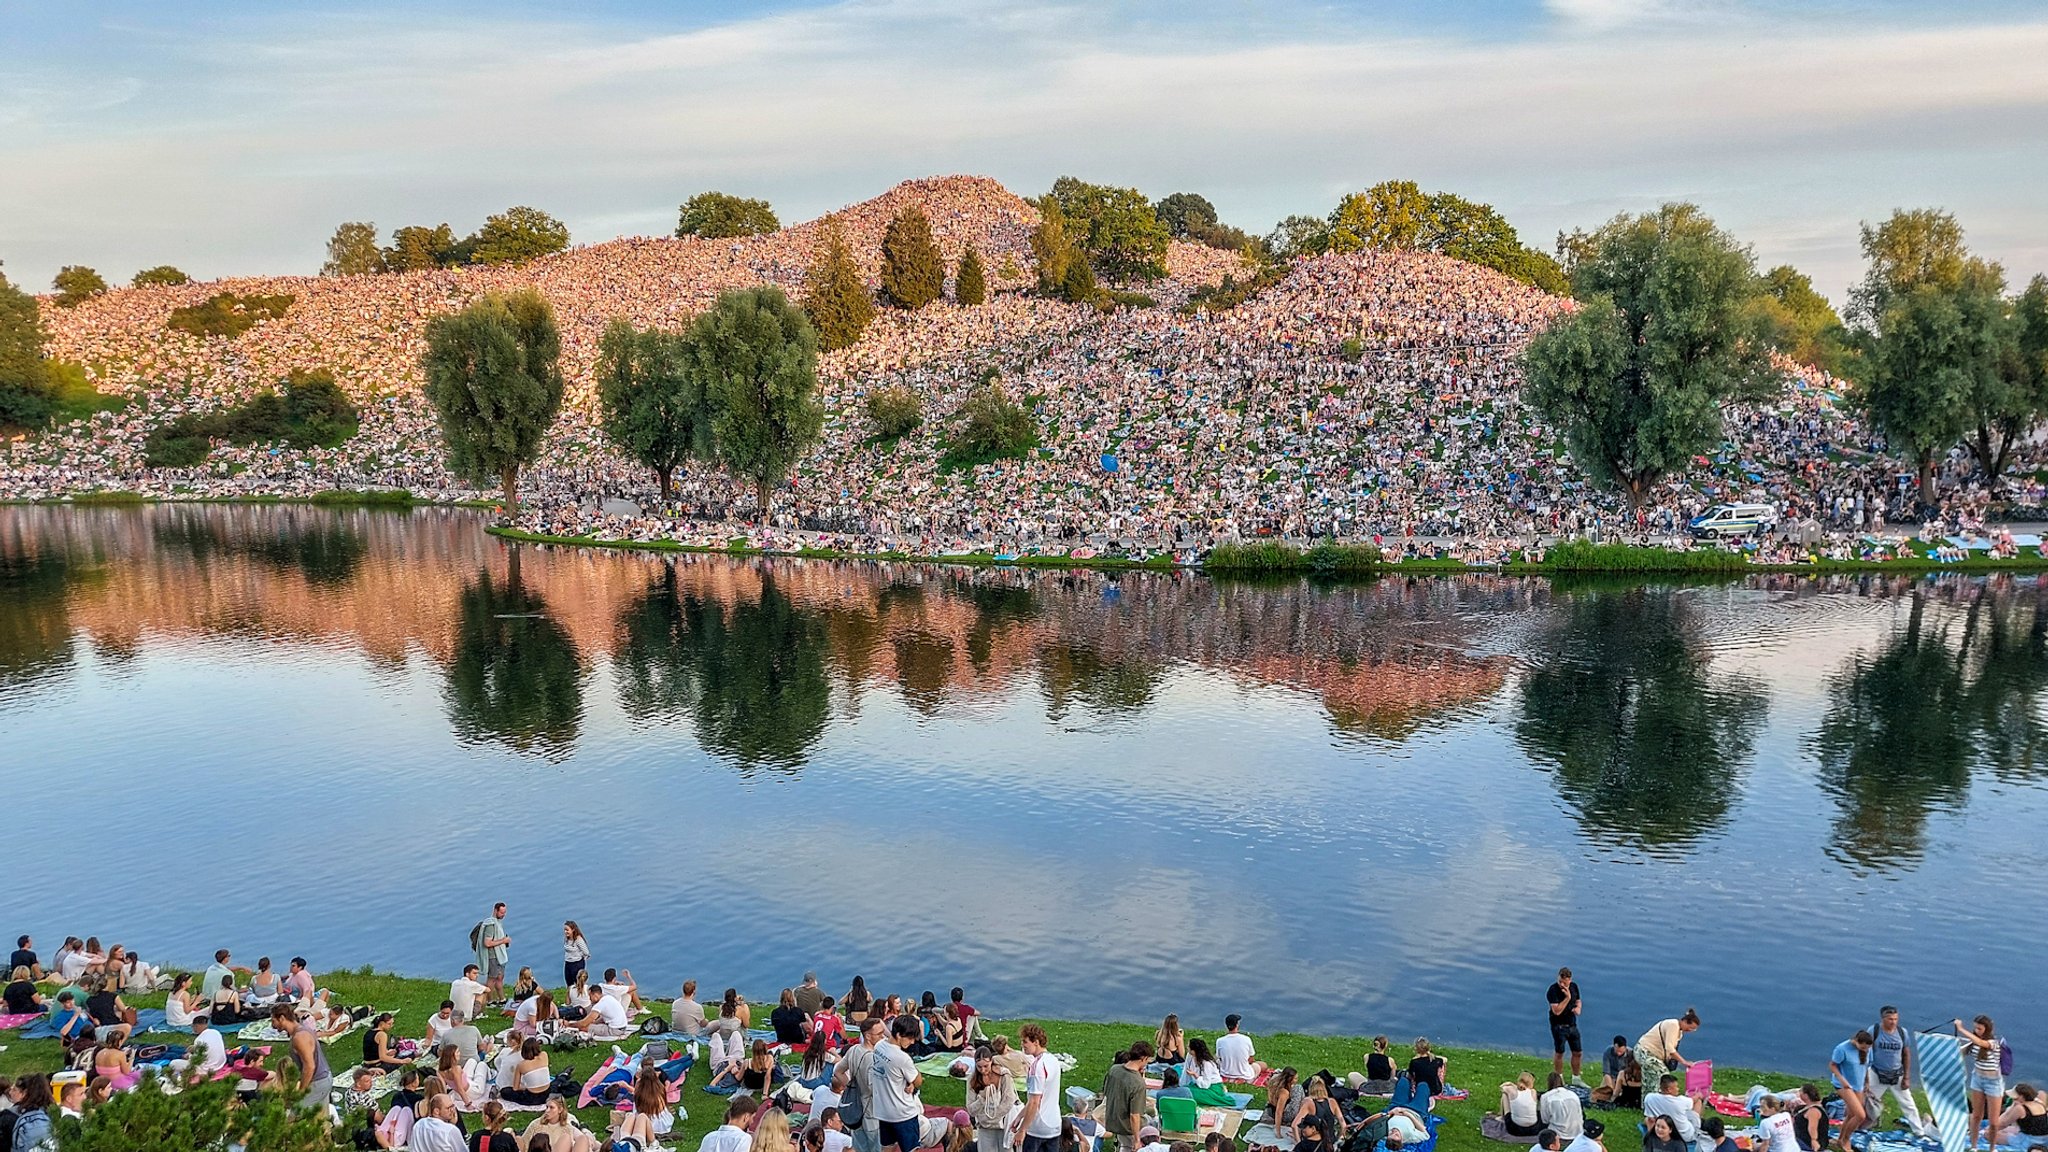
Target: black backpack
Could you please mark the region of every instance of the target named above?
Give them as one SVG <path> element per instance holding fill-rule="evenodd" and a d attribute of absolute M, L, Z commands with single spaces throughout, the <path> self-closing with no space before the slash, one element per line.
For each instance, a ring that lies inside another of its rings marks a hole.
<path fill-rule="evenodd" d="M 852 1075 L 849 1068 L 848 1086 L 841 1098 L 839 1106 L 839 1115 L 844 1125 L 849 1129 L 860 1128 L 865 1122 L 865 1109 L 859 1077 Z"/>
<path fill-rule="evenodd" d="M 17 1113 L 10 1108 L 0 1112 L 0 1149 L 11 1149 L 18 1117 Z"/>

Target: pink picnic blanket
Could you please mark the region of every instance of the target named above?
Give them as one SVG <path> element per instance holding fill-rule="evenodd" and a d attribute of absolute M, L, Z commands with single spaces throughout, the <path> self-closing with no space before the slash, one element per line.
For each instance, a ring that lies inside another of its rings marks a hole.
<path fill-rule="evenodd" d="M 25 1013 L 0 1015 L 0 1030 L 9 1030 L 16 1029 L 43 1017 L 44 1013 Z"/>

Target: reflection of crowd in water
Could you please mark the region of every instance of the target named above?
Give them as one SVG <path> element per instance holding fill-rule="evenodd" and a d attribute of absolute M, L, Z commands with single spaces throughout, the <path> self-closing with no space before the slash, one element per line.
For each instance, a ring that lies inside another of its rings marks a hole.
<path fill-rule="evenodd" d="M 2010 779 L 2039 779 L 2048 742 L 2037 704 L 2048 685 L 2048 617 L 2039 578 L 2007 574 L 1922 580 L 1882 574 L 1753 577 L 1742 584 L 1665 587 L 1480 576 L 1384 579 L 1363 584 L 1229 583 L 1176 572 L 1060 572 L 869 562 L 722 558 L 503 546 L 481 534 L 471 514 L 166 505 L 140 509 L 0 508 L 0 690 L 14 697 L 68 666 L 76 633 L 107 659 L 134 651 L 145 632 L 230 632 L 317 643 L 346 642 L 386 666 L 423 651 L 449 680 L 445 697 L 462 738 L 565 757 L 580 739 L 590 668 L 608 660 L 624 712 L 635 724 L 689 723 L 704 749 L 751 771 L 801 768 L 836 713 L 879 685 L 927 715 L 961 699 L 1000 697 L 1034 686 L 1052 719 L 1142 715 L 1180 667 L 1314 696 L 1339 731 L 1395 742 L 1475 709 L 1493 709 L 1530 762 L 1554 774 L 1562 802 L 1593 839 L 1655 854 L 1684 853 L 1728 817 L 1770 707 L 1770 691 L 1731 649 L 1812 622 L 1856 629 L 1855 614 L 1802 615 L 1797 600 L 1836 593 L 1881 616 L 1826 680 L 1823 718 L 1810 740 L 1821 786 L 1840 810 L 1834 850 L 1855 868 L 1884 869 L 1918 858 L 1928 809 L 1958 802 L 1979 769 Z"/>
<path fill-rule="evenodd" d="M 701 469 L 682 476 L 674 502 L 659 501 L 649 474 L 620 460 L 594 427 L 589 380 L 599 332 L 612 317 L 677 328 L 721 290 L 767 281 L 797 292 L 818 232 L 811 224 L 768 236 L 729 241 L 630 239 L 575 250 L 520 268 L 478 268 L 350 278 L 279 278 L 233 282 L 235 291 L 294 294 L 291 312 L 227 344 L 163 330 L 165 314 L 223 285 L 120 290 L 50 317 L 55 354 L 92 365 L 105 386 L 141 400 L 0 456 L 0 495 L 29 496 L 100 486 L 215 496 L 393 485 L 438 498 L 479 495 L 442 471 L 438 430 L 416 384 L 424 323 L 485 289 L 533 283 L 550 296 L 562 321 L 571 403 L 524 484 L 524 527 L 559 534 L 722 544 L 739 533 L 762 545 L 935 552 L 964 549 L 1059 553 L 1079 548 L 1187 556 L 1219 541 L 1271 536 L 1377 538 L 1399 549 L 1439 540 L 1462 558 L 1485 559 L 1542 537 L 1586 531 L 1670 536 L 1714 498 L 1769 498 L 1834 532 L 1845 555 L 1855 534 L 1894 526 L 1909 514 L 1896 463 L 1870 454 L 1871 434 L 1840 408 L 1827 379 L 1793 379 L 1778 402 L 1731 412 L 1729 447 L 1689 479 L 1659 489 L 1640 529 L 1558 458 L 1554 436 L 1520 405 L 1514 354 L 1563 304 L 1485 270 L 1424 254 L 1371 254 L 1310 259 L 1272 290 L 1229 312 L 1186 316 L 1172 306 L 1236 269 L 1234 256 L 1177 242 L 1155 308 L 1099 313 L 1005 291 L 979 308 L 937 304 L 915 315 L 885 314 L 858 346 L 825 357 L 823 387 L 830 415 L 824 444 L 800 465 L 769 526 L 754 524 L 751 489 Z M 141 462 L 146 431 L 179 412 L 230 404 L 295 367 L 329 367 L 364 405 L 363 433 L 334 451 L 220 447 L 199 470 L 153 471 Z M 843 214 L 853 246 L 870 263 L 884 223 L 902 202 L 923 203 L 949 258 L 971 240 L 982 249 L 1000 287 L 1024 282 L 1033 209 L 989 181 L 957 178 L 909 183 Z M 1035 408 L 1043 450 L 966 475 L 941 476 L 937 467 L 955 410 L 989 367 Z M 861 397 L 898 382 L 925 396 L 925 426 L 892 447 L 869 444 Z M 1954 461 L 1950 526 L 1976 523 L 1986 501 Z M 605 511 L 605 497 L 627 498 L 638 513 Z"/>

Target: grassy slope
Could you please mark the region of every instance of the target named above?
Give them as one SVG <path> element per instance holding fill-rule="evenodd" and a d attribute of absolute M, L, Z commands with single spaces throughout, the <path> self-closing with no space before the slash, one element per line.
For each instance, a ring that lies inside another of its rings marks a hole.
<path fill-rule="evenodd" d="M 1526 1069 L 1540 1078 L 1548 1072 L 1548 1057 L 1513 1052 L 1452 1048 L 1438 1050 L 1448 1057 L 1451 1082 L 1472 1092 L 1472 1100 L 1438 1107 L 1448 1120 L 1442 1132 L 1446 1152 L 1473 1152 L 1504 1147 L 1480 1139 L 1478 1120 L 1498 1102 L 1498 1085 Z M 345 1004 L 371 1003 L 382 1009 L 398 1009 L 398 1035 L 423 1036 L 425 1022 L 446 996 L 446 983 L 363 972 L 325 974 L 320 981 Z M 1081 1063 L 1065 1082 L 1097 1089 L 1114 1051 L 1138 1038 L 1150 1038 L 1154 1026 L 1043 1020 L 1054 1050 L 1074 1054 Z M 1305 1075 L 1326 1067 L 1339 1075 L 1362 1068 L 1367 1042 L 1358 1038 L 1263 1033 L 1255 1038 L 1261 1060 L 1278 1065 L 1293 1065 Z M 693 1151 L 702 1135 L 718 1125 L 726 1101 L 703 1091 L 703 1074 L 693 1069 L 682 1099 L 689 1115 L 670 1144 Z M 56 1041 L 23 1041 L 17 1033 L 0 1033 L 0 1075 L 52 1070 L 60 1065 L 60 1051 Z M 1756 1082 L 1784 1089 L 1804 1078 L 1824 1079 L 1825 1066 L 1803 1069 L 1803 1075 L 1771 1074 L 1736 1068 L 1717 1068 L 1716 1088 L 1737 1095 Z M 603 1046 L 550 1055 L 555 1068 L 573 1067 L 580 1079 L 587 1077 L 609 1051 Z M 1609 1148 L 1616 1152 L 1633 1147 L 1631 1112 L 1594 1113 L 1610 1125 Z M 929 1104 L 961 1104 L 964 1100 L 964 1082 L 929 1078 L 922 1093 Z M 359 1031 L 330 1045 L 330 1061 L 337 1074 L 358 1062 L 361 1040 Z M 1699 1058 L 1712 1055 L 1712 1030 L 1690 1040 L 1688 1046 Z M 594 1127 L 605 1124 L 605 1113 L 586 1109 L 582 1118 Z M 1018 1020 L 992 1026 L 1014 1037 Z M 1393 1048 L 1398 1065 L 1410 1055 L 1404 1043 Z M 510 1021 L 486 1021 L 486 1031 L 501 1031 Z M 1598 1051 L 1587 1055 L 1597 1083 Z M 161 995 L 130 1003 L 161 1006 Z M 515 1113 L 513 1127 L 523 1127 L 530 1117 Z M 758 1024 L 765 1025 L 766 1008 L 757 1008 Z M 648 989 L 642 993 L 652 1006 L 656 990 Z M 627 1051 L 638 1050 L 638 1039 L 626 1042 Z M 1213 1041 L 1215 1032 L 1198 1033 Z"/>

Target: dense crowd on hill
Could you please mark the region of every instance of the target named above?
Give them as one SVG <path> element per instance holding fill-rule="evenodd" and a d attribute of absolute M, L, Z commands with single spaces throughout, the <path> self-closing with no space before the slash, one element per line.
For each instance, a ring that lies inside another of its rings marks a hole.
<path fill-rule="evenodd" d="M 682 474 L 674 501 L 660 501 L 652 475 L 615 454 L 596 427 L 591 373 L 602 328 L 613 318 L 676 329 L 724 290 L 767 282 L 799 296 L 820 224 L 737 240 L 629 239 L 575 249 L 522 267 L 476 267 L 360 277 L 286 278 L 117 290 L 72 309 L 46 309 L 54 355 L 89 366 L 103 390 L 134 395 L 127 407 L 13 446 L 0 459 L 0 497 L 34 497 L 98 487 L 213 496 L 389 486 L 433 498 L 484 497 L 444 472 L 439 434 L 418 383 L 425 322 L 489 289 L 536 286 L 555 304 L 569 390 L 562 419 L 523 482 L 522 526 L 554 534 L 838 548 L 1191 556 L 1219 542 L 1254 538 L 1376 540 L 1396 551 L 1441 548 L 1464 559 L 1486 559 L 1553 535 L 1593 531 L 1612 537 L 1669 538 L 1714 500 L 1767 499 L 1844 549 L 1910 514 L 1902 472 L 1821 375 L 1789 371 L 1778 401 L 1731 410 L 1724 450 L 1658 490 L 1639 520 L 1562 459 L 1559 439 L 1521 404 L 1517 353 L 1566 302 L 1489 271 L 1428 253 L 1366 253 L 1299 260 L 1280 283 L 1231 310 L 1190 314 L 1179 308 L 1193 291 L 1244 271 L 1237 254 L 1176 242 L 1165 279 L 1146 288 L 1158 304 L 1108 313 L 1025 294 L 1035 209 L 987 179 L 950 178 L 909 183 L 839 214 L 851 248 L 873 276 L 882 228 L 904 203 L 921 205 L 949 262 L 971 242 L 982 252 L 998 294 L 981 307 L 939 303 L 913 314 L 885 313 L 857 345 L 823 358 L 827 433 L 778 498 L 771 524 L 759 524 L 750 488 L 703 467 Z M 362 433 L 339 449 L 219 448 L 196 470 L 149 469 L 143 437 L 176 414 L 234 404 L 295 368 L 327 368 L 363 406 Z M 1041 446 L 1028 456 L 949 475 L 939 469 L 957 409 L 990 368 L 1034 413 Z M 223 289 L 294 297 L 290 311 L 230 342 L 164 330 L 167 313 Z M 887 384 L 907 384 L 924 399 L 924 425 L 895 444 L 873 443 L 860 400 Z M 1981 519 L 1986 499 L 1957 458 L 1943 530 L 1961 531 Z M 2040 504 L 2039 485 L 2025 485 L 2018 502 Z"/>

